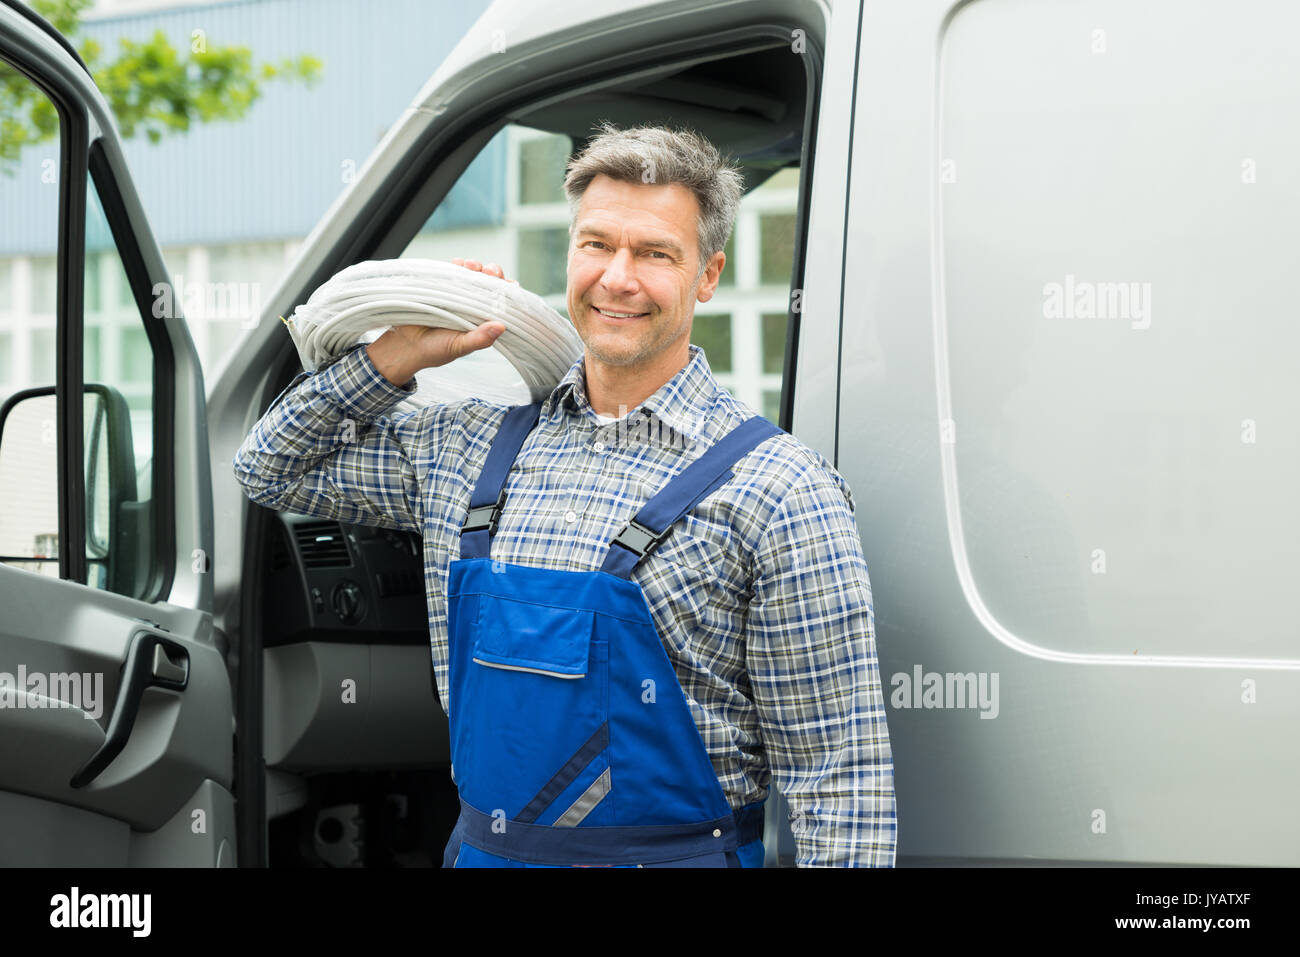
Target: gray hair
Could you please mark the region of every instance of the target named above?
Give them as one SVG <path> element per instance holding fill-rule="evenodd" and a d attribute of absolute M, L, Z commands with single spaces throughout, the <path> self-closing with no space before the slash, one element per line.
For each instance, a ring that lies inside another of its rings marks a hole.
<path fill-rule="evenodd" d="M 678 183 L 692 190 L 699 207 L 698 224 L 699 276 L 703 275 L 706 265 L 715 253 L 723 250 L 732 230 L 743 191 L 744 180 L 740 169 L 723 160 L 717 149 L 709 140 L 689 129 L 672 129 L 660 126 L 640 126 L 622 130 L 607 122 L 598 125 L 599 132 L 567 166 L 564 187 L 570 209 L 570 235 L 582 195 L 595 177 L 602 174 L 619 181 L 664 184 Z"/>

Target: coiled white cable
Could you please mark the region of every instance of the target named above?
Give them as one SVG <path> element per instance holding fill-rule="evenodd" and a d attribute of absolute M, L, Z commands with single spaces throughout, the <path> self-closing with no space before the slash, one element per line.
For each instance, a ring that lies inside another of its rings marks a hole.
<path fill-rule="evenodd" d="M 306 371 L 314 371 L 330 359 L 341 354 L 372 330 L 407 324 L 469 331 L 489 320 L 500 320 L 506 328 L 492 346 L 517 370 L 533 401 L 546 397 L 583 352 L 583 344 L 571 322 L 533 293 L 511 282 L 444 261 L 421 259 L 363 261 L 342 270 L 317 289 L 289 318 L 284 320 Z"/>

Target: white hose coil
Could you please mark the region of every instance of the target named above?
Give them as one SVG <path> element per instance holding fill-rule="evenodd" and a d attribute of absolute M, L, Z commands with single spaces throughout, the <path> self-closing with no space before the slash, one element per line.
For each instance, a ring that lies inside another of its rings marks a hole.
<path fill-rule="evenodd" d="M 289 318 L 284 320 L 306 370 L 312 372 L 356 343 L 369 331 L 406 324 L 469 331 L 490 320 L 500 320 L 506 328 L 492 345 L 516 369 L 534 402 L 547 396 L 583 352 L 583 344 L 571 322 L 533 293 L 511 282 L 444 261 L 420 259 L 363 261 L 342 270 L 317 289 Z"/>

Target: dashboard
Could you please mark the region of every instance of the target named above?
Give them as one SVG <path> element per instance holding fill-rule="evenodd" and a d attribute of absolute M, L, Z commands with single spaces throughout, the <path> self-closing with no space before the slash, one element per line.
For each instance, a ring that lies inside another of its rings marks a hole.
<path fill-rule="evenodd" d="M 422 538 L 412 532 L 347 524 L 285 512 L 276 513 L 268 539 L 267 582 L 265 597 L 264 646 L 271 647 L 305 640 L 353 642 L 381 639 L 386 644 L 429 644 Z"/>

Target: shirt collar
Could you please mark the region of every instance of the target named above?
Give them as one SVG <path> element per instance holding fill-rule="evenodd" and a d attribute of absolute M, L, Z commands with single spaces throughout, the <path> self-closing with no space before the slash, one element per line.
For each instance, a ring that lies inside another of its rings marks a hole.
<path fill-rule="evenodd" d="M 688 363 L 629 414 L 629 418 L 657 420 L 662 428 L 646 430 L 646 434 L 659 436 L 667 440 L 668 428 L 692 442 L 699 439 L 714 403 L 718 387 L 702 347 L 690 342 Z M 581 416 L 596 417 L 587 397 L 584 356 L 577 359 L 543 403 L 540 416 L 548 421 L 564 411 L 572 411 Z"/>
<path fill-rule="evenodd" d="M 577 410 L 586 405 L 584 355 L 579 355 L 557 385 L 544 401 L 540 412 L 541 418 L 550 421 L 559 410 L 570 408 Z"/>

